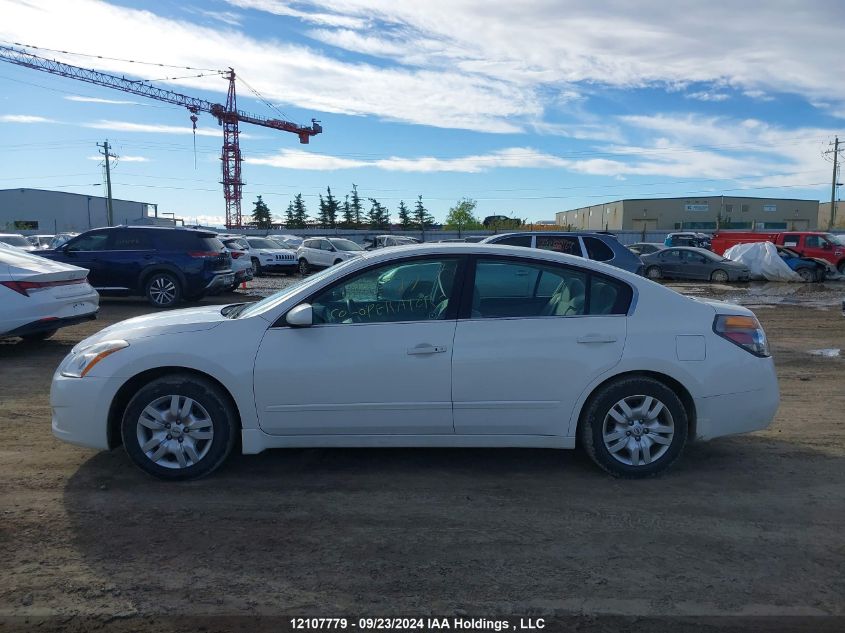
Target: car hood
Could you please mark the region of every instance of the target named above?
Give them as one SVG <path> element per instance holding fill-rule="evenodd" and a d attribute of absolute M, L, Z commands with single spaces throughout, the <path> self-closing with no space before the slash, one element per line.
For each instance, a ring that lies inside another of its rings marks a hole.
<path fill-rule="evenodd" d="M 202 307 L 168 311 L 145 315 L 122 321 L 105 328 L 94 335 L 84 340 L 74 347 L 74 351 L 97 343 L 104 340 L 119 339 L 130 341 L 165 334 L 172 334 L 212 329 L 227 319 L 221 313 L 224 305 L 215 305 Z"/>

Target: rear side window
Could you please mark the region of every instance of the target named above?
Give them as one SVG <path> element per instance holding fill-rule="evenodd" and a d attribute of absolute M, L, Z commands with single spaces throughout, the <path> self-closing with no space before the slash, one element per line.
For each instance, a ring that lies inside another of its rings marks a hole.
<path fill-rule="evenodd" d="M 581 249 L 577 237 L 571 236 L 540 236 L 538 235 L 536 239 L 536 247 L 539 249 L 548 250 L 561 253 L 578 256 L 582 256 Z"/>
<path fill-rule="evenodd" d="M 786 235 L 784 238 L 784 246 L 797 246 L 799 243 L 799 235 Z"/>
<path fill-rule="evenodd" d="M 305 240 L 302 246 L 306 248 L 319 249 L 319 240 Z"/>
<path fill-rule="evenodd" d="M 512 236 L 504 238 L 495 242 L 496 244 L 516 246 L 525 247 L 531 247 L 531 235 L 519 235 L 517 236 Z"/>
<path fill-rule="evenodd" d="M 144 250 L 148 250 L 152 249 L 152 241 L 147 231 L 139 230 L 123 230 L 114 233 L 111 250 L 123 251 Z"/>
<path fill-rule="evenodd" d="M 602 240 L 594 237 L 585 236 L 583 238 L 588 258 L 597 261 L 608 261 L 614 258 L 614 254 L 611 248 L 605 244 Z"/>

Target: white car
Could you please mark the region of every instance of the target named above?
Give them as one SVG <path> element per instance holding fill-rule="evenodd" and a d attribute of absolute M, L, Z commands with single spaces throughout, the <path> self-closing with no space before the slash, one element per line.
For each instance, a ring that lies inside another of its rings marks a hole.
<path fill-rule="evenodd" d="M 10 234 L 0 233 L 0 242 L 17 248 L 24 251 L 34 251 L 38 248 L 32 244 L 21 234 Z"/>
<path fill-rule="evenodd" d="M 473 244 L 435 244 L 377 250 L 313 275 L 257 303 L 202 307 L 138 317 L 110 326 L 76 345 L 56 370 L 51 388 L 52 432 L 62 440 L 106 451 L 122 442 L 131 459 L 146 472 L 168 480 L 203 476 L 221 465 L 236 444 L 247 454 L 283 447 L 503 447 L 574 448 L 578 441 L 601 468 L 619 477 L 643 477 L 663 471 L 679 457 L 688 442 L 762 429 L 771 423 L 779 404 L 777 379 L 764 332 L 751 311 L 740 306 L 691 299 L 644 278 L 598 262 L 539 249 Z M 429 291 L 403 295 L 389 283 L 397 276 Z"/>
<path fill-rule="evenodd" d="M 99 307 L 99 295 L 87 282 L 88 271 L 83 268 L 49 260 L 4 244 L 0 251 L 0 306 L 0 337 L 20 337 L 27 341 L 38 341 L 50 338 L 59 328 L 95 318 Z"/>
<path fill-rule="evenodd" d="M 360 256 L 366 251 L 358 244 L 350 240 L 342 238 L 311 238 L 305 239 L 296 252 L 299 265 L 299 272 L 303 275 L 307 275 L 313 268 L 326 268 Z"/>
<path fill-rule="evenodd" d="M 253 264 L 251 260 L 249 244 L 243 236 L 231 235 L 217 235 L 232 258 L 232 268 L 235 280 L 233 284 L 225 290 L 232 291 L 244 282 L 252 280 L 254 276 Z"/>
<path fill-rule="evenodd" d="M 259 276 L 267 272 L 283 272 L 289 274 L 296 272 L 298 265 L 295 250 L 291 247 L 287 247 L 271 239 L 256 237 L 246 237 L 250 250 L 250 254 L 254 275 Z"/>
<path fill-rule="evenodd" d="M 38 250 L 42 250 L 50 248 L 50 245 L 55 236 L 53 235 L 31 235 L 26 237 L 30 244 Z"/>

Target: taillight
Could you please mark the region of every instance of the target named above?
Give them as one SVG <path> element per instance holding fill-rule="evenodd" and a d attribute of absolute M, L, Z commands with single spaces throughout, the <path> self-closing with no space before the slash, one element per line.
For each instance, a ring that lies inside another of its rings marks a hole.
<path fill-rule="evenodd" d="M 731 315 L 717 315 L 714 321 L 713 329 L 715 333 L 753 354 L 762 357 L 769 357 L 770 353 L 767 338 L 757 319 L 753 316 Z"/>
<path fill-rule="evenodd" d="M 231 251 L 230 254 L 233 259 L 237 259 L 243 255 L 245 253 L 235 251 Z"/>
<path fill-rule="evenodd" d="M 188 254 L 190 257 L 199 258 L 210 258 L 219 257 L 222 253 L 215 251 L 189 251 Z"/>
<path fill-rule="evenodd" d="M 25 296 L 30 296 L 28 291 L 52 287 L 85 283 L 87 279 L 77 279 L 73 280 L 68 280 L 45 282 L 13 281 L 8 281 L 0 282 L 0 284 L 16 292 Z"/>

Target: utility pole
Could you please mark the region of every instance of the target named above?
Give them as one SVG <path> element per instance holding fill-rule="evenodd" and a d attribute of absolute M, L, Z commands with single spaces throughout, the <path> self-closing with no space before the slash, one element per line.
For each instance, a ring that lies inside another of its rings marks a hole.
<path fill-rule="evenodd" d="M 831 193 L 831 199 L 830 216 L 828 230 L 833 229 L 835 221 L 836 203 L 835 199 L 837 180 L 838 161 L 839 141 L 838 136 L 835 137 L 833 152 L 833 169 Z"/>
<path fill-rule="evenodd" d="M 104 156 L 107 187 L 107 226 L 113 226 L 113 208 L 112 191 L 110 173 L 110 158 L 117 158 L 117 155 L 110 152 L 109 144 L 106 139 L 102 145 L 98 143 L 97 146 L 101 149 L 100 154 Z"/>

